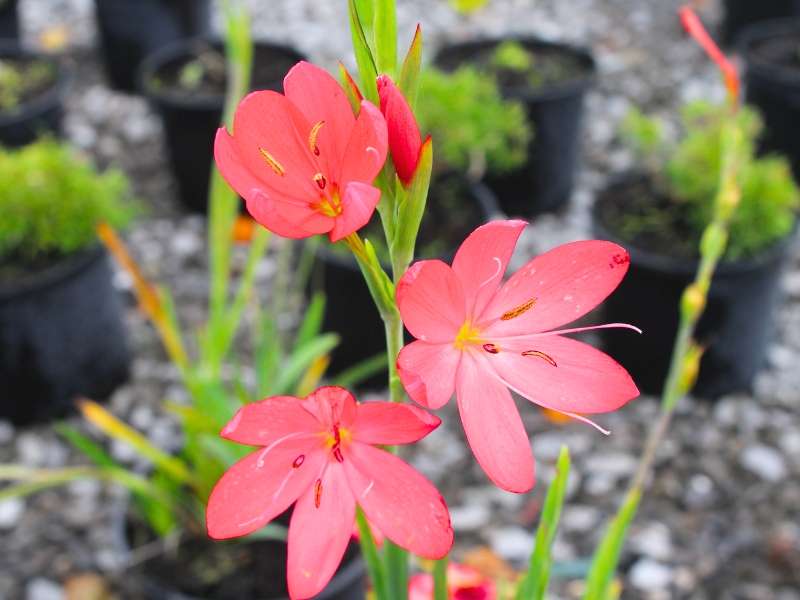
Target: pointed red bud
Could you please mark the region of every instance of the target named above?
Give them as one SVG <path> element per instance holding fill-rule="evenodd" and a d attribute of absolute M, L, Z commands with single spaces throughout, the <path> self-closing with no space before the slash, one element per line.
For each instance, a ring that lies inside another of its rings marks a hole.
<path fill-rule="evenodd" d="M 422 144 L 419 129 L 412 110 L 402 93 L 388 76 L 380 75 L 377 79 L 377 84 L 380 100 L 380 107 L 387 123 L 389 147 L 397 174 L 403 184 L 407 186 L 417 168 Z"/>
<path fill-rule="evenodd" d="M 707 54 L 718 66 L 723 74 L 730 101 L 734 106 L 738 103 L 740 85 L 738 75 L 735 67 L 724 55 L 711 38 L 695 13 L 689 6 L 684 6 L 679 9 L 680 18 L 684 28 L 700 45 Z"/>

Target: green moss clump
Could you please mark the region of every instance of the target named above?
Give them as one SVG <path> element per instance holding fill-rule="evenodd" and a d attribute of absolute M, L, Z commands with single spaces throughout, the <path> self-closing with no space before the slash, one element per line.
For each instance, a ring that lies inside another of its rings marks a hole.
<path fill-rule="evenodd" d="M 435 158 L 450 167 L 478 179 L 487 171 L 494 174 L 506 172 L 523 164 L 527 157 L 527 150 L 532 134 L 523 105 L 518 102 L 502 99 L 495 78 L 464 65 L 450 75 L 432 67 L 423 70 L 420 75 L 420 89 L 416 112 L 421 130 L 432 135 L 435 143 Z"/>
<path fill-rule="evenodd" d="M 674 146 L 664 141 L 663 124 L 658 118 L 644 116 L 637 110 L 631 111 L 623 128 L 622 137 L 637 153 L 640 166 L 648 175 L 657 191 L 670 205 L 657 211 L 649 210 L 638 216 L 626 215 L 624 235 L 628 240 L 649 232 L 657 233 L 666 229 L 691 228 L 687 235 L 680 233 L 674 237 L 685 239 L 695 254 L 704 228 L 712 219 L 720 172 L 721 136 L 725 109 L 700 100 L 686 106 L 682 114 L 683 136 Z M 745 105 L 736 116 L 745 139 L 739 150 L 741 201 L 730 223 L 729 238 L 725 259 L 734 260 L 755 255 L 789 234 L 794 226 L 797 209 L 800 205 L 800 191 L 793 180 L 788 162 L 783 156 L 756 157 L 756 141 L 764 126 L 756 110 Z"/>
<path fill-rule="evenodd" d="M 25 58 L 21 59 L 0 59 L 0 110 L 9 111 L 17 108 L 19 104 L 43 92 L 55 82 L 57 73 L 56 67 L 51 63 L 36 59 Z"/>
<path fill-rule="evenodd" d="M 130 183 L 120 171 L 110 169 L 101 174 L 72 147 L 50 139 L 42 140 L 17 150 L 0 149 L 0 263 L 6 267 L 13 263 L 33 264 L 48 256 L 67 255 L 86 248 L 96 243 L 95 224 L 103 220 L 118 228 L 127 225 L 138 211 L 138 204 L 124 200 L 130 196 Z"/>

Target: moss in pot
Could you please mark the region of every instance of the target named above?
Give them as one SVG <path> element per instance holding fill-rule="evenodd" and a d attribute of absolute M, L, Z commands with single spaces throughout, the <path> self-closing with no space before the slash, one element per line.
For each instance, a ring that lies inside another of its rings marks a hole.
<path fill-rule="evenodd" d="M 683 135 L 676 144 L 664 142 L 663 123 L 632 111 L 623 129 L 623 137 L 637 153 L 639 169 L 600 194 L 594 212 L 596 235 L 622 243 L 631 254 L 631 268 L 627 279 L 607 302 L 606 317 L 630 321 L 643 329 L 643 335 L 635 340 L 601 332 L 608 351 L 625 367 L 633 370 L 643 392 L 659 393 L 666 374 L 672 340 L 677 329 L 679 296 L 696 271 L 700 236 L 711 215 L 718 178 L 722 120 L 718 108 L 702 101 L 685 107 L 682 118 Z M 785 159 L 774 156 L 755 158 L 755 143 L 762 124 L 753 109 L 744 107 L 737 116 L 746 138 L 738 158 L 742 198 L 730 225 L 730 236 L 725 256 L 712 282 L 708 308 L 698 327 L 698 339 L 706 348 L 695 393 L 701 396 L 716 397 L 732 391 L 749 388 L 757 370 L 761 367 L 770 337 L 773 312 L 779 298 L 778 285 L 794 227 L 800 196 Z"/>
<path fill-rule="evenodd" d="M 111 273 L 106 257 L 96 241 L 95 224 L 101 220 L 122 228 L 135 214 L 135 204 L 125 201 L 130 186 L 122 173 L 113 170 L 100 174 L 72 148 L 47 138 L 18 150 L 0 150 L 0 378 L 5 383 L 0 390 L 0 416 L 22 423 L 64 415 L 70 409 L 75 395 L 107 396 L 126 376 L 130 358 L 122 319 L 120 301 L 111 283 Z"/>

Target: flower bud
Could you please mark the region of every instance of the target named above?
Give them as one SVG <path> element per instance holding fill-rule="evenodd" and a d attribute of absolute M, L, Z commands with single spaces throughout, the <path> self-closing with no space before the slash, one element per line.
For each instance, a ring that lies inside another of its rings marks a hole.
<path fill-rule="evenodd" d="M 402 93 L 388 76 L 380 75 L 377 79 L 377 84 L 380 100 L 380 108 L 387 122 L 389 146 L 396 171 L 403 185 L 408 185 L 417 167 L 422 144 L 419 129 L 412 110 Z"/>

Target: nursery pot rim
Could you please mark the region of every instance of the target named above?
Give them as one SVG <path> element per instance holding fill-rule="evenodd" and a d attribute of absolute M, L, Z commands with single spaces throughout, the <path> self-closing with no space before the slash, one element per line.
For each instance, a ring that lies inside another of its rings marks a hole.
<path fill-rule="evenodd" d="M 789 69 L 784 66 L 761 57 L 753 51 L 753 46 L 759 42 L 791 35 L 800 37 L 800 17 L 790 17 L 764 20 L 749 25 L 741 30 L 734 39 L 734 46 L 744 59 L 746 63 L 748 71 L 769 79 L 776 80 L 781 84 L 789 87 L 800 88 L 800 70 Z"/>
<path fill-rule="evenodd" d="M 338 568 L 329 582 L 318 595 L 313 597 L 313 600 L 326 600 L 342 591 L 359 579 L 367 575 L 366 564 L 362 555 L 358 554 L 347 564 Z M 127 492 L 111 505 L 109 517 L 111 531 L 114 546 L 118 554 L 125 555 L 132 551 L 126 532 L 128 509 L 131 504 L 131 493 Z M 202 598 L 181 592 L 172 588 L 165 588 L 162 583 L 142 572 L 142 582 L 144 588 L 162 595 L 165 600 L 203 600 Z M 261 598 L 258 600 L 290 600 L 288 596 L 274 596 L 267 598 Z M 217 543 L 225 543 L 215 540 L 211 540 Z"/>
<path fill-rule="evenodd" d="M 568 43 L 547 40 L 533 36 L 516 36 L 512 35 L 503 37 L 491 37 L 464 42 L 447 44 L 439 48 L 436 53 L 433 64 L 438 66 L 440 59 L 449 54 L 461 50 L 469 51 L 492 47 L 507 41 L 516 41 L 528 49 L 537 48 L 554 48 L 572 53 L 586 62 L 587 70 L 574 78 L 558 83 L 547 83 L 535 89 L 528 86 L 515 86 L 509 87 L 501 86 L 501 93 L 528 102 L 548 101 L 557 100 L 583 93 L 595 84 L 597 77 L 597 64 L 588 47 L 580 46 Z M 464 62 L 470 62 L 467 58 Z"/>
<path fill-rule="evenodd" d="M 596 198 L 591 210 L 593 232 L 596 238 L 616 243 L 628 252 L 631 262 L 652 270 L 678 276 L 693 276 L 696 272 L 700 261 L 699 258 L 689 258 L 657 254 L 624 241 L 610 231 L 602 219 L 598 203 Z M 798 220 L 796 216 L 792 230 L 784 237 L 768 246 L 756 255 L 733 261 L 721 260 L 714 273 L 720 275 L 738 275 L 752 272 L 779 261 L 785 257 L 796 236 L 798 228 Z M 631 180 L 630 177 L 613 181 L 599 193 L 598 197 Z"/>
<path fill-rule="evenodd" d="M 199 36 L 174 41 L 148 54 L 138 66 L 135 76 L 136 88 L 151 101 L 167 107 L 203 111 L 224 109 L 225 93 L 220 93 L 216 98 L 194 98 L 189 95 L 181 98 L 153 89 L 151 82 L 157 71 L 172 61 L 188 55 L 192 45 L 199 44 L 210 46 L 224 54 L 224 46 L 222 40 L 216 38 Z M 254 47 L 267 47 L 287 54 L 296 57 L 298 62 L 305 59 L 298 50 L 288 45 L 264 41 L 254 40 Z"/>
<path fill-rule="evenodd" d="M 481 181 L 474 181 L 456 172 L 449 172 L 442 175 L 443 178 L 454 178 L 466 184 L 470 196 L 476 200 L 487 222 L 499 216 L 504 216 L 493 192 Z M 327 262 L 333 265 L 355 271 L 359 270 L 358 262 L 352 255 L 334 252 L 327 244 L 321 244 L 315 249 L 315 254 Z M 432 256 L 415 256 L 413 262 L 421 260 L 437 260 L 447 259 L 451 260 L 458 248 L 453 248 Z M 391 268 L 391 264 L 381 261 L 382 267 L 386 270 Z"/>
<path fill-rule="evenodd" d="M 13 113 L 0 110 L 0 127 L 6 127 L 27 121 L 40 115 L 62 102 L 72 81 L 72 71 L 59 60 L 52 56 L 27 50 L 17 41 L 13 39 L 0 39 L 0 58 L 34 58 L 48 63 L 56 67 L 57 74 L 54 82 L 45 92 L 19 105 L 20 111 Z"/>
<path fill-rule="evenodd" d="M 98 261 L 103 259 L 107 254 L 104 246 L 96 243 L 85 248 L 64 256 L 62 260 L 37 272 L 20 277 L 20 278 L 0 283 L 0 303 L 21 298 L 27 295 L 38 293 L 59 285 L 63 281 L 73 278 L 89 268 Z"/>

